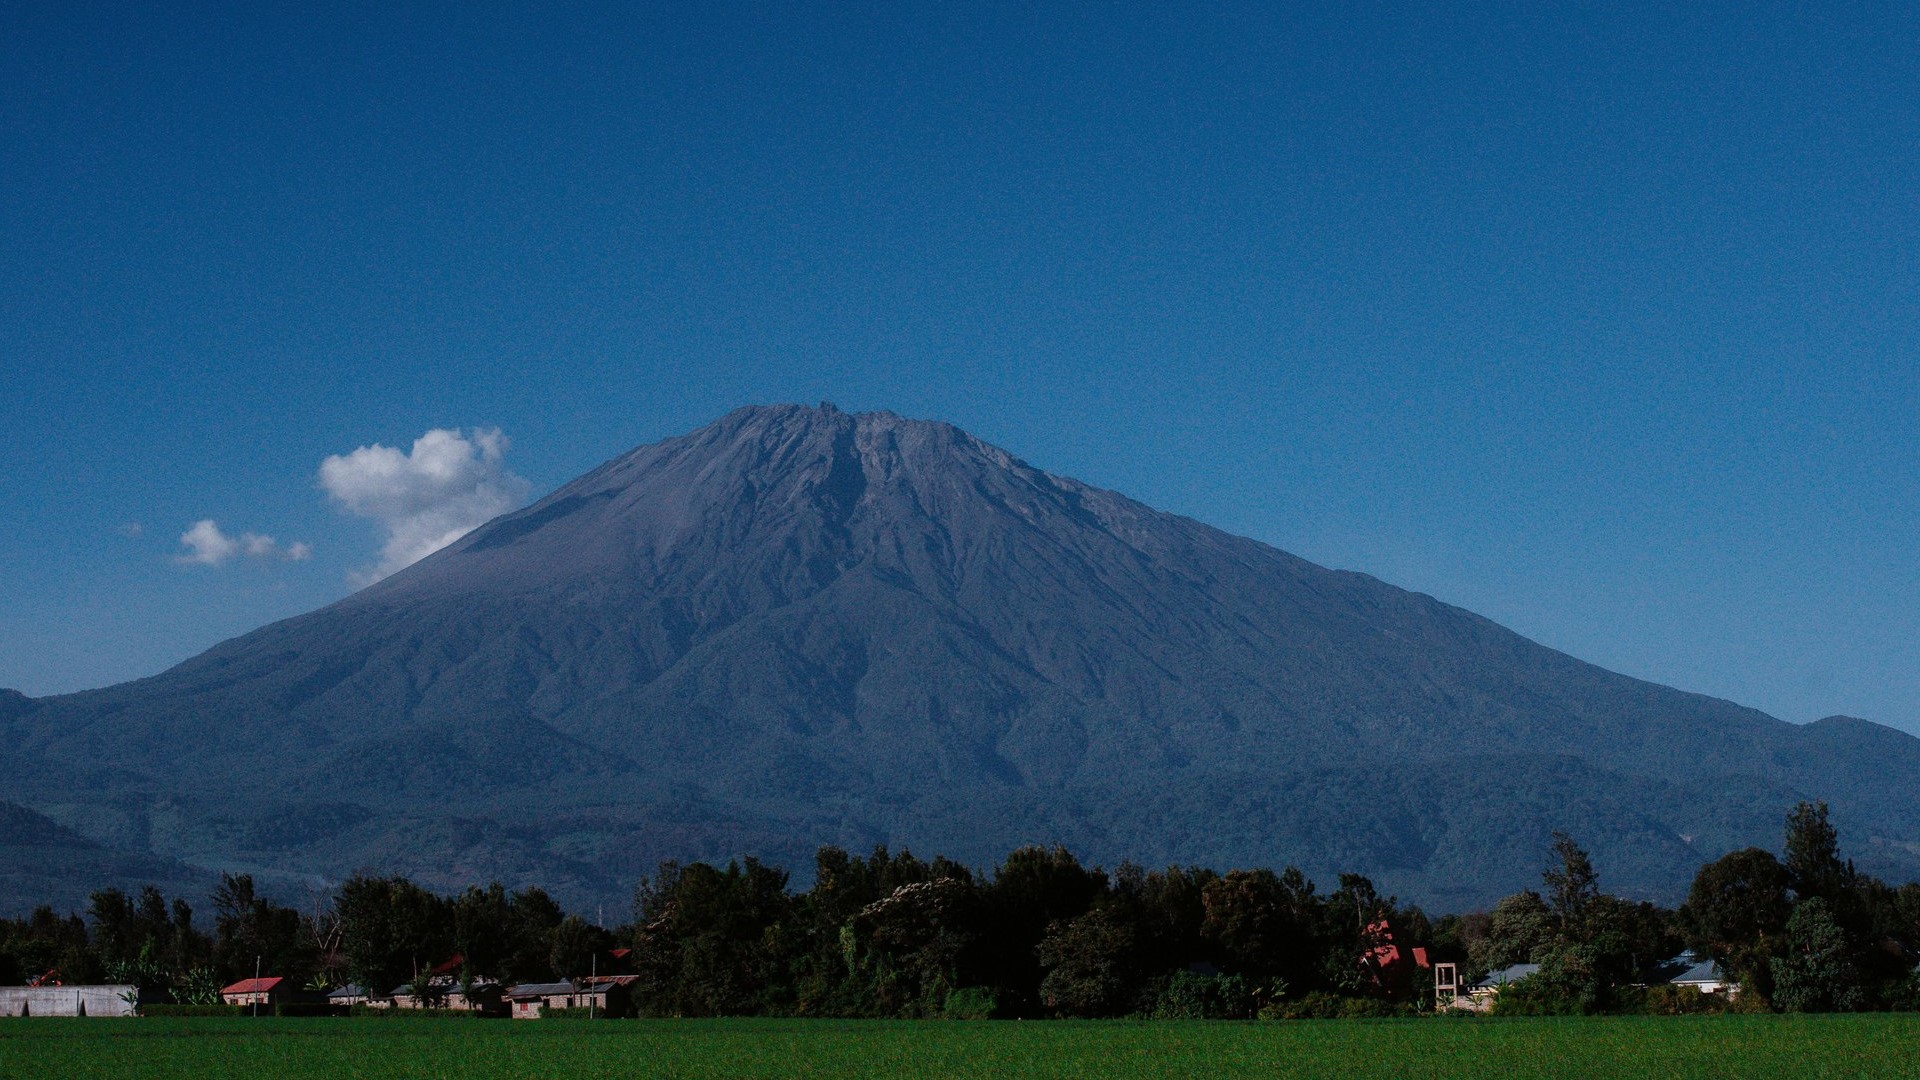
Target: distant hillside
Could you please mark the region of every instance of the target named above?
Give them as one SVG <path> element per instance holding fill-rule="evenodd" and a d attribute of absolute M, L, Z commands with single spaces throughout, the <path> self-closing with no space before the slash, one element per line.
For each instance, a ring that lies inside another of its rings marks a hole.
<path fill-rule="evenodd" d="M 1777 843 L 1784 811 L 1799 797 L 1824 797 L 1863 865 L 1902 879 L 1920 874 L 1920 740 L 1863 721 L 1835 719 L 1800 728 L 1733 704 L 1616 675 L 1538 645 L 1469 612 L 1040 471 L 946 424 L 787 406 L 741 409 L 694 433 L 629 452 L 397 575 L 329 607 L 234 639 L 157 677 L 69 697 L 0 705 L 0 773 L 17 799 L 91 838 L 209 866 L 252 868 L 288 881 L 390 867 L 448 887 L 480 878 L 547 882 L 572 901 L 620 903 L 656 859 L 757 854 L 804 871 L 816 844 L 889 844 L 986 863 L 1022 842 L 1062 842 L 1096 862 L 1300 865 L 1323 880 L 1350 869 L 1439 909 L 1477 904 L 1536 881 L 1551 828 L 1567 829 L 1592 849 L 1609 887 L 1674 900 L 1698 864 L 1736 846 Z"/>
<path fill-rule="evenodd" d="M 0 802 L 0 915 L 18 914 L 43 902 L 61 912 L 85 910 L 92 890 L 110 885 L 156 884 L 172 895 L 199 895 L 211 887 L 211 875 L 168 858 L 111 850 L 27 808 L 8 802 Z"/>

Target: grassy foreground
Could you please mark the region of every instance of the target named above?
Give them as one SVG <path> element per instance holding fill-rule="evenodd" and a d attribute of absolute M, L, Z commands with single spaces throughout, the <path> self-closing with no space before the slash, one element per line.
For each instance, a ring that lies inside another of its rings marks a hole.
<path fill-rule="evenodd" d="M 859 1022 L 774 1020 L 538 1022 L 360 1019 L 267 1019 L 0 1020 L 0 1078 L 232 1078 L 298 1080 L 613 1077 L 707 1078 L 893 1077 L 1266 1077 L 1518 1078 L 1613 1077 L 1920 1077 L 1920 1016 L 1880 1015 L 1293 1022 Z"/>

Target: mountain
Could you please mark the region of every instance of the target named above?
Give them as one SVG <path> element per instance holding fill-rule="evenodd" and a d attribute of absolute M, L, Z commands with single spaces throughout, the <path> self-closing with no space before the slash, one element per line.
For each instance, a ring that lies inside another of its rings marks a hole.
<path fill-rule="evenodd" d="M 114 884 L 125 888 L 154 883 L 170 895 L 196 895 L 207 892 L 215 882 L 212 874 L 165 857 L 115 851 L 22 806 L 0 800 L 0 894 L 9 909 L 23 910 L 45 903 L 62 912 L 85 910 L 92 890 Z"/>
<path fill-rule="evenodd" d="M 1606 885 L 1626 894 L 1675 900 L 1700 862 L 1745 844 L 1777 845 L 1785 812 L 1798 798 L 1825 798 L 1862 867 L 1900 878 L 1920 875 L 1920 739 L 1844 717 L 1796 727 L 1753 710 L 1611 673 L 1529 641 L 1470 612 L 1046 473 L 949 425 L 819 407 L 743 408 L 691 434 L 635 449 L 338 604 L 233 639 L 156 677 L 62 698 L 0 700 L 0 776 L 15 800 L 115 850 L 251 871 L 287 889 L 323 884 L 361 868 L 397 870 L 443 888 L 486 878 L 546 883 L 573 903 L 619 903 L 658 859 L 758 855 L 806 873 L 817 844 L 908 846 L 985 865 L 1021 843 L 1063 843 L 1091 861 L 1299 866 L 1322 879 L 1349 869 L 1440 910 L 1478 904 L 1536 882 L 1551 828 L 1567 829 L 1593 852 Z"/>

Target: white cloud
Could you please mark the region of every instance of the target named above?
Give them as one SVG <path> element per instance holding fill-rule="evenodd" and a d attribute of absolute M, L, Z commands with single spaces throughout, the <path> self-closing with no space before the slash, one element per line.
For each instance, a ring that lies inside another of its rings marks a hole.
<path fill-rule="evenodd" d="M 509 442 L 498 429 L 475 429 L 469 439 L 456 429 L 433 429 L 416 439 L 410 453 L 376 444 L 324 459 L 319 474 L 321 487 L 349 513 L 378 521 L 387 533 L 377 566 L 351 575 L 356 584 L 371 584 L 454 542 L 474 528 L 518 505 L 530 491 L 528 482 L 506 470 L 502 461 Z"/>
<path fill-rule="evenodd" d="M 213 519 L 201 519 L 180 535 L 180 543 L 189 550 L 176 558 L 178 562 L 215 566 L 220 565 L 240 555 L 255 558 L 271 558 L 300 562 L 311 557 L 311 549 L 308 544 L 297 542 L 284 546 L 279 545 L 273 537 L 251 532 L 243 532 L 237 539 L 222 531 Z"/>
<path fill-rule="evenodd" d="M 219 565 L 231 559 L 238 550 L 239 544 L 221 531 L 212 519 L 204 519 L 197 522 L 180 536 L 180 543 L 189 549 L 189 553 L 178 557 L 179 562 Z"/>

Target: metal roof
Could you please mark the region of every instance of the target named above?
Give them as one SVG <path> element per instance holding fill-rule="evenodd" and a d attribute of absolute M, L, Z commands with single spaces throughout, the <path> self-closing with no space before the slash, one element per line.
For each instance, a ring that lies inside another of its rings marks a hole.
<path fill-rule="evenodd" d="M 1489 989 L 1499 987 L 1536 973 L 1541 965 L 1530 963 L 1513 965 L 1490 973 L 1480 980 L 1470 985 L 1468 989 Z"/>
<path fill-rule="evenodd" d="M 1709 959 L 1695 964 L 1679 974 L 1671 978 L 1670 982 L 1683 985 L 1727 982 L 1727 977 L 1716 961 Z"/>
<path fill-rule="evenodd" d="M 569 982 L 560 983 L 522 984 L 511 987 L 507 992 L 508 996 L 516 998 L 570 995 L 577 992 L 573 984 Z"/>
<path fill-rule="evenodd" d="M 1649 984 L 1699 985 L 1705 983 L 1722 983 L 1730 981 L 1721 967 L 1710 957 L 1705 957 L 1688 950 L 1658 965 L 1649 972 L 1648 979 Z"/>

